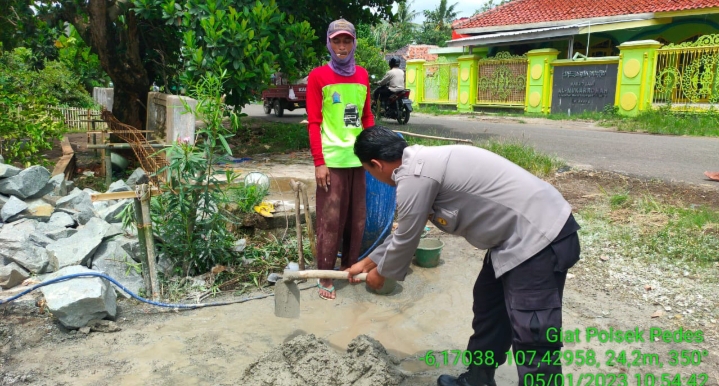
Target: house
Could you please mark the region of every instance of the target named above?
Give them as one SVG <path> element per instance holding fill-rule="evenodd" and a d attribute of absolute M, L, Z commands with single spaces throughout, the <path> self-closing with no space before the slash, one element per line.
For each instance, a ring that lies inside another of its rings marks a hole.
<path fill-rule="evenodd" d="M 635 115 L 659 105 L 669 105 L 673 108 L 704 108 L 719 103 L 719 0 L 513 0 L 486 12 L 453 22 L 452 40 L 447 42 L 447 48 L 436 48 L 427 52 L 439 56 L 436 60 L 410 60 L 407 64 L 407 88 L 411 90 L 417 104 L 436 104 L 466 112 L 486 108 L 520 109 L 532 113 L 577 113 L 617 109 L 620 114 Z"/>
<path fill-rule="evenodd" d="M 438 56 L 429 52 L 440 47 L 433 45 L 418 45 L 412 44 L 401 48 L 396 51 L 385 55 L 385 59 L 388 60 L 393 57 L 400 59 L 400 68 L 404 70 L 406 67 L 407 60 L 415 60 L 419 59 L 429 61 L 437 60 Z"/>
<path fill-rule="evenodd" d="M 534 49 L 553 48 L 559 50 L 559 58 L 572 58 L 576 52 L 589 57 L 601 57 L 619 54 L 618 46 L 624 42 L 647 40 L 654 40 L 664 44 L 690 42 L 702 35 L 719 33 L 719 1 L 715 0 L 545 0 L 515 0 L 453 25 L 453 30 L 455 38 L 447 44 L 452 47 L 488 48 L 488 54 L 505 51 L 518 56 Z"/>

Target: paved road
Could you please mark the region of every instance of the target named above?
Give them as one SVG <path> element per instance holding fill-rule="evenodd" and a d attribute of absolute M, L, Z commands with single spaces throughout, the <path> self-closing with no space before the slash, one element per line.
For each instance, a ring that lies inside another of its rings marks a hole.
<path fill-rule="evenodd" d="M 712 186 L 719 189 L 719 183 L 706 179 L 703 174 L 706 170 L 719 170 L 719 138 L 684 137 L 616 132 L 587 122 L 557 121 L 536 118 L 508 117 L 434 116 L 415 113 L 407 126 L 402 126 L 385 119 L 381 123 L 394 129 L 441 136 L 474 139 L 520 140 L 543 152 L 555 155 L 564 160 L 571 166 L 618 172 L 634 176 Z M 247 115 L 278 121 L 291 121 L 298 122 L 305 119 L 305 110 L 286 111 L 283 119 L 265 115 L 260 105 L 252 105 L 243 110 Z"/>

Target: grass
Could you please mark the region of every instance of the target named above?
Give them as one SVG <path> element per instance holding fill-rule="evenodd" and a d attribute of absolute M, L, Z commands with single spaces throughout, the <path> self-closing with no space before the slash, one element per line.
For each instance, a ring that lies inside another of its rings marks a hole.
<path fill-rule="evenodd" d="M 712 137 L 719 137 L 719 110 L 710 109 L 705 112 L 692 112 L 672 111 L 669 105 L 644 112 L 635 117 L 625 117 L 617 114 L 617 109 L 607 109 L 601 112 L 585 112 L 573 115 L 561 114 L 550 114 L 543 117 L 553 120 L 584 120 L 595 121 L 601 126 L 614 128 L 619 131 L 669 135 Z"/>
<path fill-rule="evenodd" d="M 250 156 L 255 154 L 270 153 L 286 153 L 309 148 L 309 138 L 306 125 L 297 123 L 292 123 L 270 122 L 258 119 L 242 118 L 242 126 L 234 137 L 230 138 L 230 144 L 232 149 L 236 149 L 235 156 Z"/>
<path fill-rule="evenodd" d="M 282 239 L 278 238 L 272 234 L 262 235 L 247 238 L 243 259 L 227 266 L 218 266 L 212 269 L 216 272 L 203 275 L 204 283 L 196 284 L 192 280 L 183 277 L 161 278 L 161 291 L 164 298 L 174 302 L 193 297 L 202 296 L 207 297 L 229 292 L 238 295 L 264 287 L 268 284 L 267 279 L 268 275 L 273 272 L 282 272 L 289 262 L 298 262 L 298 243 L 293 231 L 292 236 L 288 235 Z M 313 263 L 309 240 L 305 234 L 303 240 L 303 254 L 308 265 Z"/>
<path fill-rule="evenodd" d="M 461 113 L 454 109 L 442 108 L 436 105 L 423 105 L 425 106 L 420 106 L 414 109 L 415 112 L 420 113 L 438 116 L 447 115 L 475 115 L 478 113 Z"/>
<path fill-rule="evenodd" d="M 628 257 L 645 259 L 649 261 L 666 259 L 707 266 L 719 261 L 719 222 L 719 212 L 708 207 L 686 207 L 662 203 L 648 195 L 635 196 L 624 192 L 610 194 L 605 192 L 604 199 L 594 205 L 584 208 L 581 212 L 583 217 L 596 223 L 605 223 L 604 232 L 607 242 L 619 247 L 623 254 Z"/>
<path fill-rule="evenodd" d="M 532 147 L 518 141 L 503 141 L 491 140 L 480 144 L 479 146 L 495 153 L 511 161 L 540 178 L 548 176 L 554 173 L 559 169 L 567 165 L 558 158 L 541 153 L 537 151 Z"/>
<path fill-rule="evenodd" d="M 528 117 L 543 118 L 553 120 L 578 121 L 594 121 L 600 126 L 613 128 L 619 131 L 669 135 L 719 137 L 719 110 L 712 108 L 704 112 L 691 112 L 673 111 L 669 105 L 644 112 L 635 117 L 627 117 L 618 115 L 618 107 L 609 107 L 601 111 L 588 111 L 570 115 L 561 113 L 545 114 L 529 114 L 507 111 L 501 111 L 491 114 L 492 116 L 513 118 Z M 486 113 L 461 113 L 455 110 L 442 109 L 435 105 L 426 105 L 416 109 L 417 112 L 438 116 L 447 115 L 490 115 Z M 527 123 L 519 118 L 518 123 Z"/>
<path fill-rule="evenodd" d="M 719 111 L 713 109 L 703 113 L 695 113 L 671 111 L 667 108 L 663 108 L 645 112 L 634 118 L 615 119 L 615 126 L 619 131 L 634 132 L 641 132 L 655 134 L 662 134 L 688 136 L 696 136 L 719 137 Z"/>
<path fill-rule="evenodd" d="M 228 197 L 231 201 L 237 205 L 237 208 L 240 213 L 252 213 L 255 206 L 259 205 L 267 194 L 267 191 L 257 185 L 252 185 L 246 186 L 244 182 L 230 186 L 227 191 Z"/>
<path fill-rule="evenodd" d="M 532 147 L 518 141 L 504 141 L 490 140 L 483 142 L 475 143 L 475 145 L 495 153 L 513 162 L 533 174 L 539 177 L 545 177 L 550 175 L 567 164 L 555 157 L 540 153 Z M 452 141 L 406 136 L 405 137 L 409 145 L 438 146 L 456 144 Z M 430 133 L 429 135 L 438 135 Z"/>

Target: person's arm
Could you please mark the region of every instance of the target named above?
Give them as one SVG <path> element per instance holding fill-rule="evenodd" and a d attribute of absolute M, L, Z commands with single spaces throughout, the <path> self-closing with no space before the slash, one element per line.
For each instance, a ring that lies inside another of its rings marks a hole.
<path fill-rule="evenodd" d="M 322 121 L 322 91 L 318 79 L 318 71 L 313 71 L 308 78 L 306 97 L 306 110 L 308 117 L 308 130 L 311 153 L 313 157 L 315 167 L 325 165 L 322 148 L 320 128 Z"/>
<path fill-rule="evenodd" d="M 386 238 L 384 243 L 373 251 L 369 257 L 377 266 L 379 275 L 400 281 L 404 280 L 416 249 L 419 243 L 434 201 L 441 185 L 436 181 L 430 178 L 418 176 L 405 177 L 398 183 L 397 192 L 397 200 L 398 226 L 394 233 Z"/>
<path fill-rule="evenodd" d="M 382 86 L 387 85 L 390 81 L 392 77 L 390 72 L 387 72 L 384 76 L 379 82 L 379 85 Z"/>

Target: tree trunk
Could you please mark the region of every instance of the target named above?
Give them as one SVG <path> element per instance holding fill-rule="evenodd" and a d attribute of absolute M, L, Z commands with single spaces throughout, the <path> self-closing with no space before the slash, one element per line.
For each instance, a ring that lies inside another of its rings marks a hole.
<path fill-rule="evenodd" d="M 98 55 L 102 67 L 113 82 L 114 94 L 113 114 L 122 122 L 141 130 L 144 128 L 146 112 L 147 95 L 151 85 L 150 78 L 142 60 L 143 54 L 139 36 L 137 18 L 132 11 L 125 12 L 125 21 L 124 25 L 108 15 L 108 2 L 104 0 L 90 0 L 87 6 L 87 12 L 89 16 L 89 25 L 85 26 L 86 36 L 90 38 L 88 42 Z M 80 30 L 79 25 L 75 25 L 76 29 Z"/>
<path fill-rule="evenodd" d="M 113 79 L 114 85 L 114 89 L 113 114 L 122 122 L 143 131 L 147 114 L 146 109 L 147 98 L 148 92 L 138 92 L 134 90 L 129 90 L 119 86 Z M 147 88 L 151 87 L 148 83 Z"/>

